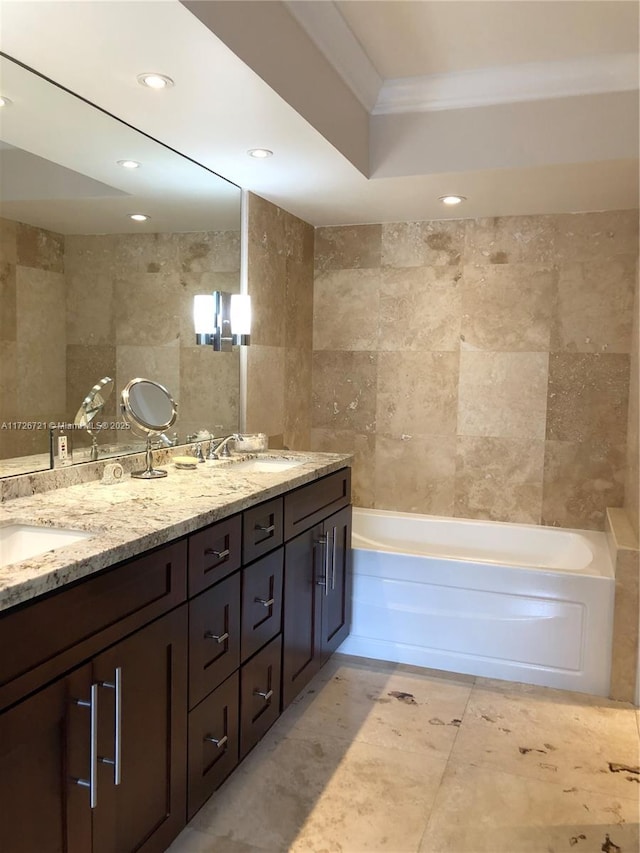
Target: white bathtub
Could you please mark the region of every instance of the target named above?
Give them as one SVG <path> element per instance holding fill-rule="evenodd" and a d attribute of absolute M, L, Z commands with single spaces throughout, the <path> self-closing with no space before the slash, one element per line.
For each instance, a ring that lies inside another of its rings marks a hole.
<path fill-rule="evenodd" d="M 343 653 L 458 672 L 606 695 L 609 691 L 614 591 L 614 575 L 604 533 L 503 523 L 433 517 L 355 508 L 353 515 L 353 557 L 354 579 L 352 632 L 339 649 Z"/>

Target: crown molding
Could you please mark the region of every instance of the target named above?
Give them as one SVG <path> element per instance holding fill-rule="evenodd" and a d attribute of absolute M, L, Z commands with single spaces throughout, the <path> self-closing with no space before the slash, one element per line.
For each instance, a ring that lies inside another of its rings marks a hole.
<path fill-rule="evenodd" d="M 638 57 L 636 53 L 626 53 L 550 62 L 531 63 L 418 77 L 390 79 L 384 82 L 372 113 L 376 115 L 460 109 L 492 105 L 634 90 L 639 86 Z"/>
<path fill-rule="evenodd" d="M 298 23 L 312 40 L 369 113 L 376 104 L 383 81 L 336 6 L 333 0 L 319 0 L 315 2 L 308 0 L 284 0 L 284 5 Z"/>

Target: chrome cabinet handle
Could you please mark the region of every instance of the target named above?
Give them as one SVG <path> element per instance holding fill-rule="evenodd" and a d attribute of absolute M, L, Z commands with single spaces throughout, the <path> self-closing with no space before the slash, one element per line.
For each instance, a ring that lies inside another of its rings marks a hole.
<path fill-rule="evenodd" d="M 336 571 L 337 542 L 337 529 L 334 525 L 333 530 L 333 538 L 332 557 L 331 580 L 331 589 L 335 591 Z"/>
<path fill-rule="evenodd" d="M 210 735 L 205 735 L 204 740 L 206 742 L 212 743 L 216 745 L 219 750 L 221 748 L 227 743 L 228 739 L 226 735 L 219 739 L 216 738 Z"/>
<path fill-rule="evenodd" d="M 319 578 L 316 582 L 317 585 L 324 586 L 326 587 L 327 579 L 327 566 L 328 538 L 327 534 L 323 534 L 318 538 L 314 540 L 314 544 L 323 546 L 324 552 L 324 580 Z"/>
<path fill-rule="evenodd" d="M 122 671 L 121 667 L 116 667 L 115 670 L 114 682 L 100 682 L 99 686 L 109 689 L 115 689 L 114 737 L 114 759 L 99 758 L 100 762 L 106 764 L 114 766 L 114 785 L 121 785 L 121 757 L 122 749 L 121 744 L 122 740 L 121 736 L 122 722 Z"/>
<path fill-rule="evenodd" d="M 221 551 L 211 548 L 207 548 L 204 553 L 207 555 L 212 555 L 219 559 L 225 558 L 229 556 L 231 550 L 227 549 Z"/>
<path fill-rule="evenodd" d="M 272 607 L 276 599 L 272 598 L 266 600 L 255 596 L 254 601 L 256 603 L 260 603 L 266 608 Z"/>
<path fill-rule="evenodd" d="M 226 632 L 221 635 L 217 635 L 209 631 L 204 634 L 204 639 L 210 639 L 215 640 L 219 645 L 229 638 L 229 634 L 230 633 Z"/>
<path fill-rule="evenodd" d="M 268 533 L 273 533 L 275 530 L 275 525 L 264 526 L 262 525 L 255 525 L 255 530 L 258 531 Z"/>
<path fill-rule="evenodd" d="M 329 596 L 329 583 L 331 551 L 330 548 L 330 536 L 327 531 L 326 538 L 326 542 L 324 558 L 324 572 L 325 576 L 324 581 L 325 592 L 325 596 Z"/>
<path fill-rule="evenodd" d="M 90 802 L 90 808 L 95 809 L 97 805 L 97 782 L 98 760 L 98 689 L 99 685 L 95 683 L 91 685 L 90 700 L 75 700 L 75 704 L 81 707 L 88 707 L 90 710 L 90 779 L 74 779 L 75 783 L 80 786 L 89 788 Z"/>
<path fill-rule="evenodd" d="M 269 690 L 266 692 L 262 692 L 256 689 L 255 688 L 253 692 L 255 696 L 257 696 L 262 697 L 265 701 L 269 701 L 273 695 L 273 690 Z"/>

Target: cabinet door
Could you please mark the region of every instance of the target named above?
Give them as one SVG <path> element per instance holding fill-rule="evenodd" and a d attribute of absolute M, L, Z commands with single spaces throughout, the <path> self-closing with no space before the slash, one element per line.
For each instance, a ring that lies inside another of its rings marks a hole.
<path fill-rule="evenodd" d="M 120 853 L 164 851 L 186 822 L 187 691 L 187 607 L 183 606 L 137 632 L 95 658 L 93 665 L 93 681 L 99 684 L 98 749 L 100 760 L 98 775 L 98 802 L 93 814 L 93 853 Z M 115 785 L 116 766 L 112 763 L 120 753 L 121 781 Z"/>
<path fill-rule="evenodd" d="M 240 661 L 241 624 L 240 607 L 240 573 L 236 572 L 189 602 L 189 709 L 194 707 L 238 668 Z"/>
<path fill-rule="evenodd" d="M 347 636 L 350 630 L 351 618 L 352 584 L 351 555 L 351 506 L 343 509 L 326 519 L 323 525 L 327 562 L 326 585 L 321 589 L 322 603 L 322 650 L 321 654 L 323 662 L 333 653 Z"/>
<path fill-rule="evenodd" d="M 321 619 L 322 593 L 324 578 L 324 549 L 322 545 L 322 526 L 318 525 L 304 532 L 286 544 L 285 549 L 284 611 L 283 630 L 282 705 L 284 710 L 320 668 Z"/>
<path fill-rule="evenodd" d="M 91 813 L 88 789 L 77 785 L 75 779 L 89 780 L 90 708 L 76 704 L 76 699 L 88 704 L 91 691 L 91 666 L 86 666 L 66 677 L 61 678 L 0 716 L 0 807 L 3 816 L 0 820 L 0 851 L 11 853 L 85 853 L 91 849 Z"/>
<path fill-rule="evenodd" d="M 284 549 L 280 548 L 242 570 L 242 618 L 241 658 L 244 662 L 281 631 L 281 624 L 283 593 L 283 569 Z"/>
<path fill-rule="evenodd" d="M 189 776 L 188 799 L 188 815 L 190 819 L 235 767 L 238 763 L 239 747 L 239 731 L 238 727 L 239 705 L 239 673 L 235 672 L 195 708 L 189 715 L 188 772 Z"/>
<path fill-rule="evenodd" d="M 244 757 L 262 737 L 279 716 L 280 702 L 282 638 L 279 636 L 274 639 L 240 669 L 240 759 Z"/>

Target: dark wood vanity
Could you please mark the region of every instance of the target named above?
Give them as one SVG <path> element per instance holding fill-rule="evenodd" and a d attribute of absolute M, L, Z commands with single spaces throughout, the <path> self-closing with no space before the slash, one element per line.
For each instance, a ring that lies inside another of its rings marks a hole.
<path fill-rule="evenodd" d="M 251 507 L 144 554 L 0 614 L 0 851 L 11 853 L 118 853 L 164 851 L 190 818 L 253 747 L 349 633 L 351 597 L 350 541 L 351 537 L 350 468 L 342 469 Z"/>

